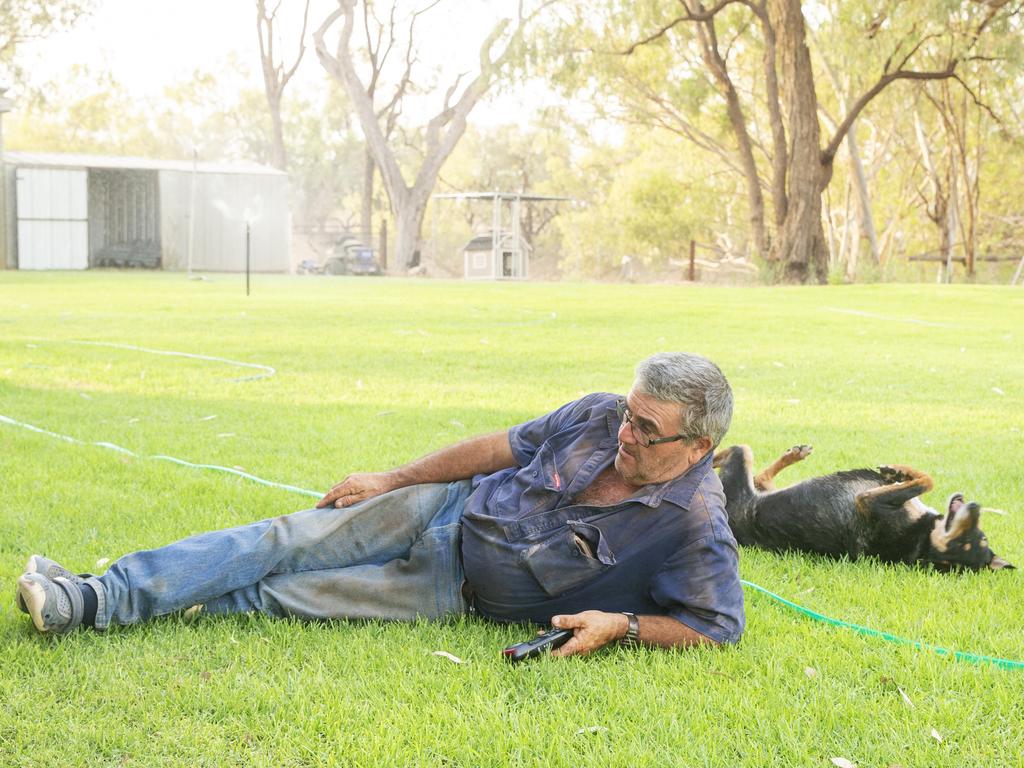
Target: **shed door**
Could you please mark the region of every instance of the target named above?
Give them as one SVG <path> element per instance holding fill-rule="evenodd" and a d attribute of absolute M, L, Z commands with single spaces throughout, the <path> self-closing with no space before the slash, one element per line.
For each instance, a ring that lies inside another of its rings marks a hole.
<path fill-rule="evenodd" d="M 86 269 L 88 265 L 87 174 L 86 170 L 44 169 L 28 169 L 18 168 L 16 174 L 18 245 L 18 269 Z"/>

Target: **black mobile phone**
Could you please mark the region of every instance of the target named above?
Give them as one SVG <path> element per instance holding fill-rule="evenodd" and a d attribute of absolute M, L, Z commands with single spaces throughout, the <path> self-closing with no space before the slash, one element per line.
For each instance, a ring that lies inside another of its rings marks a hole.
<path fill-rule="evenodd" d="M 552 629 L 534 638 L 505 648 L 502 652 L 503 657 L 511 662 L 517 662 L 540 655 L 544 650 L 557 648 L 565 644 L 575 633 L 570 629 Z"/>

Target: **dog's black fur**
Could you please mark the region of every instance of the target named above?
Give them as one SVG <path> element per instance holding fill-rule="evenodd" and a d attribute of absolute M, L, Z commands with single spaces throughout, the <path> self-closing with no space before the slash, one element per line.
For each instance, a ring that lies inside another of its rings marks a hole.
<path fill-rule="evenodd" d="M 980 506 L 958 493 L 951 496 L 945 517 L 916 498 L 934 486 L 928 474 L 903 466 L 890 466 L 839 472 L 807 480 L 781 490 L 774 490 L 773 479 L 780 470 L 803 459 L 812 452 L 809 445 L 794 446 L 755 478 L 753 471 L 753 455 L 749 446 L 739 445 L 725 449 L 714 456 L 726 496 L 729 523 L 738 543 L 774 550 L 798 550 L 836 557 L 875 556 L 884 561 L 912 565 L 930 565 L 940 570 L 963 569 L 972 570 L 1014 568 L 990 549 L 984 533 L 978 528 Z"/>

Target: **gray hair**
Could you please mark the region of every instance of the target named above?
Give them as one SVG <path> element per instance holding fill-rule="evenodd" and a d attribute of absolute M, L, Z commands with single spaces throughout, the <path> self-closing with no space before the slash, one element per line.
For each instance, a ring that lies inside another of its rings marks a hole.
<path fill-rule="evenodd" d="M 714 447 L 718 445 L 728 430 L 732 418 L 733 396 L 729 383 L 717 365 L 700 355 L 679 352 L 675 353 L 658 353 L 640 362 L 636 369 L 635 389 L 658 400 L 684 405 L 679 433 L 691 441 L 704 437 L 710 438 Z"/>

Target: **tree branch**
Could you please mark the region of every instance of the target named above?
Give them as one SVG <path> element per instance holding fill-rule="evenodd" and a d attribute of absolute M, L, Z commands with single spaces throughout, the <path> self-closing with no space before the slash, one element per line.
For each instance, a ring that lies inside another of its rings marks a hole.
<path fill-rule="evenodd" d="M 639 48 L 649 44 L 663 37 L 671 30 L 683 22 L 707 21 L 713 18 L 716 14 L 729 5 L 743 1 L 741 0 L 720 0 L 709 9 L 695 12 L 686 7 L 686 13 L 676 18 L 650 35 L 634 43 L 623 51 L 619 51 L 619 55 L 629 56 Z M 685 4 L 680 0 L 681 4 Z"/>
<path fill-rule="evenodd" d="M 822 162 L 827 164 L 831 162 L 850 127 L 864 108 L 878 95 L 893 82 L 904 79 L 911 80 L 941 80 L 955 77 L 955 69 L 959 61 L 954 58 L 943 71 L 923 71 L 899 70 L 885 74 L 866 92 L 858 98 L 836 130 L 831 140 L 822 153 Z"/>

